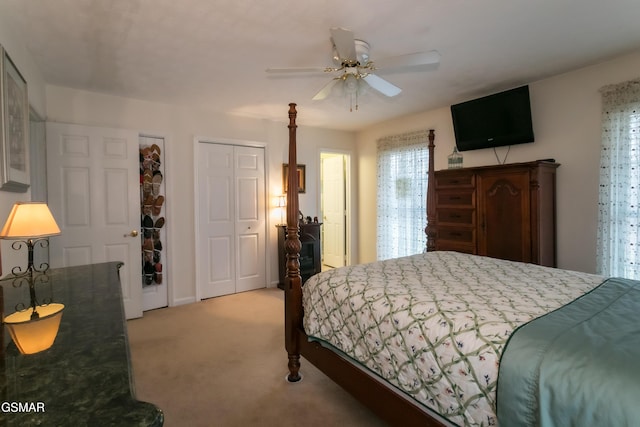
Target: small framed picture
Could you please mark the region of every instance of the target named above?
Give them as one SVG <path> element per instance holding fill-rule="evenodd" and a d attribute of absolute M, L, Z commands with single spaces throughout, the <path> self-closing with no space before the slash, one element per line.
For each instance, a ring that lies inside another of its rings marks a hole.
<path fill-rule="evenodd" d="M 297 164 L 297 169 L 298 185 L 299 193 L 306 193 L 306 184 L 305 165 L 301 164 Z M 283 190 L 286 194 L 288 190 L 288 164 L 283 164 Z"/>
<path fill-rule="evenodd" d="M 0 165 L 0 189 L 7 191 L 26 192 L 30 183 L 29 160 L 29 141 L 28 137 L 29 115 L 29 108 L 26 81 L 20 73 L 2 46 L 0 46 L 0 114 L 1 118 L 0 123 L 1 160 Z"/>

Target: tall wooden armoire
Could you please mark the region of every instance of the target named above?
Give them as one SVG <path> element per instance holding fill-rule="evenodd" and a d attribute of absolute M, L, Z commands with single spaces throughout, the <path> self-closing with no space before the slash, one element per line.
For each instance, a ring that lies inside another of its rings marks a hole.
<path fill-rule="evenodd" d="M 534 263 L 549 266 L 556 266 L 556 245 L 555 184 L 557 163 L 545 161 L 436 171 L 436 250 L 452 250 L 510 260 Z"/>

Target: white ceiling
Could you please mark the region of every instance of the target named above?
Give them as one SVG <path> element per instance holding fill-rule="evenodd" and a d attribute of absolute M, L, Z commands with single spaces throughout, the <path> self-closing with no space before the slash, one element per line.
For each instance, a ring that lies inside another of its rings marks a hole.
<path fill-rule="evenodd" d="M 298 103 L 299 124 L 354 131 L 380 121 L 449 104 L 524 84 L 640 49 L 640 0 L 211 0 L 0 0 L 0 14 L 11 17 L 12 30 L 22 37 L 46 81 L 51 84 L 159 102 L 208 106 L 213 110 L 286 122 L 289 101 Z M 310 100 L 332 77 L 323 74 L 274 76 L 264 71 L 271 67 L 321 67 L 332 65 L 329 27 L 344 27 L 369 43 L 371 60 L 435 49 L 443 56 L 437 69 L 395 73 L 376 72 L 404 91 L 392 99 L 370 91 L 359 98 L 359 111 L 349 112 L 349 100 L 338 95 L 322 101 Z"/>

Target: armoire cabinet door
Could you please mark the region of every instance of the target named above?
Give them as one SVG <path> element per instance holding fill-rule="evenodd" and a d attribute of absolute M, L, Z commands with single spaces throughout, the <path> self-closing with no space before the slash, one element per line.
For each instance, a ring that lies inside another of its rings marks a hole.
<path fill-rule="evenodd" d="M 503 259 L 527 262 L 531 262 L 531 220 L 530 197 L 530 174 L 528 170 L 512 171 L 505 173 L 497 171 L 483 171 L 480 175 L 478 181 L 478 221 L 479 225 L 478 242 L 478 254 Z"/>

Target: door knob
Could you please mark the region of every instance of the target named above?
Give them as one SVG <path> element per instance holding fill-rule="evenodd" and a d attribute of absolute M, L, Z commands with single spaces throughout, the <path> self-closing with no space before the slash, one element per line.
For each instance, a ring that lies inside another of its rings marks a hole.
<path fill-rule="evenodd" d="M 138 236 L 138 232 L 137 230 L 133 230 L 128 234 L 124 234 L 124 237 L 136 237 Z"/>

